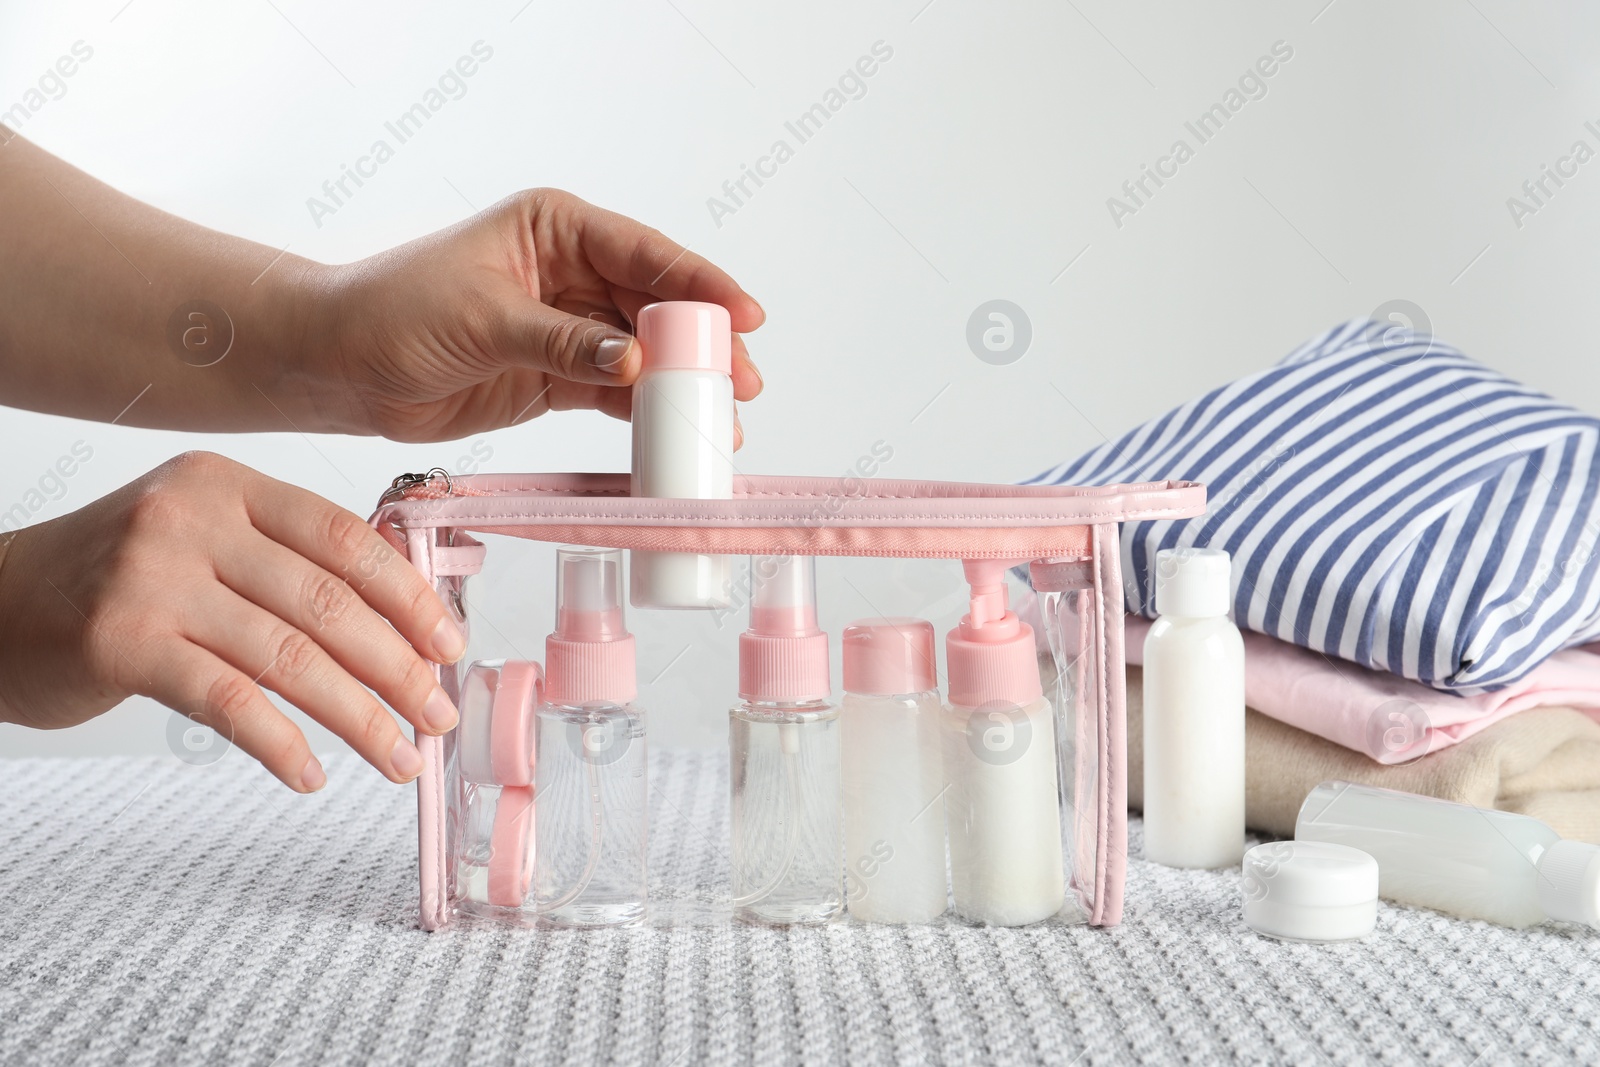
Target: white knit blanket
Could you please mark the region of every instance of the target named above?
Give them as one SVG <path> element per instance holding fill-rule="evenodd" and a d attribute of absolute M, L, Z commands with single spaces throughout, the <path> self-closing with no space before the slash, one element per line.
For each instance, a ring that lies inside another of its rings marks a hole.
<path fill-rule="evenodd" d="M 1339 948 L 1286 945 L 1251 935 L 1239 921 L 1237 872 L 1193 873 L 1132 864 L 1129 919 L 1121 928 L 977 929 L 949 922 L 906 929 L 852 924 L 781 932 L 683 920 L 594 933 L 462 926 L 431 935 L 415 929 L 414 790 L 393 786 L 347 756 L 329 760 L 329 787 L 317 797 L 294 797 L 235 751 L 210 768 L 142 760 L 0 761 L 0 908 L 0 1063 L 125 1064 L 550 1063 L 1096 1063 L 1196 1061 L 1471 1064 L 1600 1062 L 1600 936 L 1549 928 L 1521 933 L 1386 905 L 1372 940 Z M 721 893 L 726 882 L 726 763 L 700 754 L 658 754 L 653 760 L 651 875 L 663 898 Z"/>

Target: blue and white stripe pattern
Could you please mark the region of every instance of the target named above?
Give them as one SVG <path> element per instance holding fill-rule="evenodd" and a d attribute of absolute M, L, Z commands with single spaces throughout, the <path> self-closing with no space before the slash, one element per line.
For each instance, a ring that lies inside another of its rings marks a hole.
<path fill-rule="evenodd" d="M 1512 684 L 1560 648 L 1600 640 L 1600 421 L 1492 371 L 1432 337 L 1359 319 L 1335 328 L 1298 348 L 1275 366 L 1208 393 L 1073 461 L 1045 472 L 1027 484 L 1106 484 L 1175 478 L 1201 481 L 1209 487 L 1208 513 L 1197 518 L 1124 524 L 1121 546 L 1129 610 L 1153 616 L 1153 564 L 1157 549 L 1193 545 L 1225 548 L 1233 555 L 1234 615 L 1240 626 L 1449 691 L 1480 692 Z"/>

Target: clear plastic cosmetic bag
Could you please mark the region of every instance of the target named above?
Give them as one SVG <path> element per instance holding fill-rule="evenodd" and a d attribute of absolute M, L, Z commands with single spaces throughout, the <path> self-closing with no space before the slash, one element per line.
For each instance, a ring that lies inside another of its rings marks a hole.
<path fill-rule="evenodd" d="M 448 475 L 438 472 L 397 478 L 370 521 L 431 582 L 464 625 L 472 576 L 503 582 L 488 547 L 505 538 L 616 549 L 752 556 L 860 557 L 907 560 L 1005 560 L 1027 563 L 1034 595 L 1024 617 L 1035 629 L 1055 720 L 1065 897 L 1062 920 L 1114 926 L 1122 915 L 1126 852 L 1126 778 L 1122 579 L 1117 526 L 1124 521 L 1188 518 L 1204 511 L 1205 487 L 1185 481 L 1097 487 L 1000 485 L 847 478 L 737 477 L 732 500 L 631 498 L 628 474 Z M 538 918 L 530 889 L 542 796 L 530 770 L 534 740 L 528 711 L 540 701 L 540 664 L 526 661 L 474 661 L 471 652 L 459 665 L 439 668 L 441 685 L 462 710 L 462 723 L 443 737 L 418 736 L 425 769 L 418 781 L 420 926 L 435 931 L 465 912 L 518 924 Z M 476 728 L 469 718 L 494 708 L 493 728 Z"/>

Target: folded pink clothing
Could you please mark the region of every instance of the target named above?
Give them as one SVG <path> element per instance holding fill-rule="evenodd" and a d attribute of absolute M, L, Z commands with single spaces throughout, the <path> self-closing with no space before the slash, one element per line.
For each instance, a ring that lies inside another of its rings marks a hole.
<path fill-rule="evenodd" d="M 1497 691 L 1466 696 L 1440 691 L 1411 680 L 1346 662 L 1268 636 L 1245 632 L 1247 705 L 1269 716 L 1366 755 L 1382 764 L 1400 764 L 1452 745 L 1517 712 L 1538 706 L 1555 705 L 1577 708 L 1600 721 L 1600 655 L 1586 649 L 1569 649 L 1553 654 L 1520 681 Z M 1143 641 L 1151 622 L 1135 615 L 1126 617 L 1125 644 L 1127 663 L 1142 665 Z"/>

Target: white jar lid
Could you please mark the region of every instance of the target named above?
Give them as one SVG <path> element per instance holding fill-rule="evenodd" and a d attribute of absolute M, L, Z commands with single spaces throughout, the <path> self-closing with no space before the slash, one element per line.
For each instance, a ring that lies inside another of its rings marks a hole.
<path fill-rule="evenodd" d="M 1361 939 L 1371 934 L 1376 922 L 1380 867 L 1372 856 L 1351 846 L 1315 841 L 1279 841 L 1255 846 L 1244 856 L 1242 889 L 1244 922 L 1256 932 L 1283 940 L 1325 942 Z"/>

